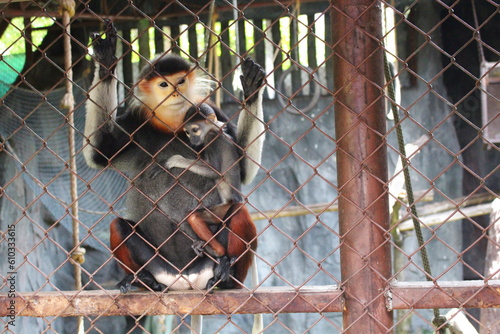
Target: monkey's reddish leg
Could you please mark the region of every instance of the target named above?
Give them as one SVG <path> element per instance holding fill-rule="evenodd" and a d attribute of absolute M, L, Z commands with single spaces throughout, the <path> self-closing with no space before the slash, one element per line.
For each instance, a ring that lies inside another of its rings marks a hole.
<path fill-rule="evenodd" d="M 139 265 L 134 262 L 131 256 L 130 251 L 127 247 L 125 243 L 126 238 L 128 238 L 130 234 L 131 228 L 128 222 L 120 218 L 115 218 L 110 225 L 110 244 L 111 250 L 115 258 L 119 260 L 119 264 L 127 273 L 131 273 L 136 272 L 140 269 Z"/>
<path fill-rule="evenodd" d="M 200 238 L 204 241 L 208 243 L 208 244 L 219 257 L 225 255 L 225 249 L 215 238 L 213 234 L 208 227 L 205 218 L 201 212 L 195 212 L 188 217 L 187 220 L 193 230 L 198 236 Z"/>
<path fill-rule="evenodd" d="M 255 250 L 257 247 L 256 228 L 245 205 L 240 203 L 238 204 L 234 204 L 231 209 L 232 213 L 230 217 L 228 226 L 230 231 L 228 237 L 227 256 L 237 259 L 235 266 L 235 275 L 236 280 L 242 283 L 245 279 L 248 271 L 252 263 L 253 255 L 250 249 Z"/>

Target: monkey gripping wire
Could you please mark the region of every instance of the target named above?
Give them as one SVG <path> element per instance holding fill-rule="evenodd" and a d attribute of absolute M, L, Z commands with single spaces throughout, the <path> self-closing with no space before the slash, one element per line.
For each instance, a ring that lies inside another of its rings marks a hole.
<path fill-rule="evenodd" d="M 408 158 L 406 154 L 404 137 L 399 116 L 399 110 L 395 102 L 394 74 L 392 72 L 387 57 L 386 52 L 384 52 L 384 70 L 388 93 L 396 129 L 398 147 L 401 157 L 408 202 L 411 211 L 412 219 L 418 242 L 426 278 L 427 281 L 433 281 L 429 260 L 419 220 L 415 202 L 409 168 Z M 445 330 L 449 325 L 445 316 L 441 315 L 438 308 L 433 309 L 434 315 L 433 324 L 437 329 L 437 334 L 445 333 Z"/>
<path fill-rule="evenodd" d="M 71 17 L 75 14 L 75 0 L 61 0 L 59 9 L 63 16 L 63 24 L 65 31 L 63 36 L 64 46 L 64 62 L 66 77 L 66 93 L 61 102 L 61 107 L 68 110 L 67 116 L 68 128 L 69 157 L 70 179 L 71 205 L 71 212 L 73 231 L 73 240 L 74 248 L 72 252 L 71 257 L 74 263 L 75 289 L 79 291 L 82 287 L 81 272 L 81 265 L 84 261 L 85 248 L 80 247 L 79 234 L 78 202 L 77 183 L 76 175 L 77 173 L 75 149 L 74 100 L 73 91 L 73 73 L 71 67 L 72 63 L 71 54 L 72 56 L 70 33 L 71 35 L 70 22 Z M 82 315 L 77 318 L 77 334 L 84 334 L 84 320 Z"/>

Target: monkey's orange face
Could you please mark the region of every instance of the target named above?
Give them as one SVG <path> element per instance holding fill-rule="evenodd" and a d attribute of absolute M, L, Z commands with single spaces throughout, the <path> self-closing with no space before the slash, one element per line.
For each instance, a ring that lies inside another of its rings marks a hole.
<path fill-rule="evenodd" d="M 160 108 L 168 108 L 170 111 L 175 112 L 183 108 L 189 104 L 189 88 L 190 84 L 188 76 L 184 71 L 173 75 L 163 77 L 163 76 L 156 77 L 148 81 L 144 84 L 146 90 L 148 90 L 147 94 L 147 105 L 153 110 Z"/>
<path fill-rule="evenodd" d="M 162 128 L 167 131 L 172 132 L 177 130 L 182 126 L 185 114 L 188 108 L 196 102 L 196 97 L 192 96 L 191 89 L 193 79 L 191 78 L 192 73 L 181 72 L 167 76 L 159 76 L 147 81 L 144 80 L 139 83 L 140 99 L 148 108 L 148 112 L 154 115 L 151 120 L 155 126 Z"/>

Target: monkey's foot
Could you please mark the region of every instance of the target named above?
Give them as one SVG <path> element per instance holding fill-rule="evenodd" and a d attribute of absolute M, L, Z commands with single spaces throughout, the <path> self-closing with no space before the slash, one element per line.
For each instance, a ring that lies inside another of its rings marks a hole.
<path fill-rule="evenodd" d="M 148 271 L 144 270 L 137 274 L 137 279 L 141 281 L 136 283 L 145 285 L 155 291 L 167 292 L 167 286 L 161 283 L 157 282 L 154 276 Z"/>
<path fill-rule="evenodd" d="M 213 292 L 212 288 L 213 288 L 217 285 L 219 285 L 226 288 L 230 288 L 231 278 L 231 259 L 227 256 L 223 256 L 218 258 L 218 262 L 214 269 L 214 276 L 207 283 L 206 290 L 212 290 L 209 292 Z"/>
<path fill-rule="evenodd" d="M 245 99 L 247 104 L 251 104 L 257 100 L 258 96 L 258 91 L 262 86 L 266 74 L 264 70 L 261 66 L 251 59 L 247 57 L 242 65 L 242 69 L 243 75 L 239 76 L 242 84 Z"/>
<path fill-rule="evenodd" d="M 92 35 L 92 44 L 94 52 L 94 56 L 96 60 L 99 64 L 99 77 L 102 79 L 108 78 L 110 74 L 112 74 L 116 66 L 117 59 L 115 55 L 116 50 L 117 36 L 117 32 L 111 20 L 107 19 L 104 22 L 106 26 L 105 32 L 106 36 L 104 40 L 101 34 L 96 33 Z"/>
<path fill-rule="evenodd" d="M 120 292 L 124 294 L 130 291 L 132 284 L 131 284 L 134 279 L 134 275 L 133 274 L 129 274 L 125 276 L 116 286 L 120 291 Z"/>
<path fill-rule="evenodd" d="M 117 285 L 121 292 L 121 293 L 125 293 L 129 292 L 132 286 L 143 287 L 149 287 L 151 290 L 156 291 L 167 292 L 167 286 L 163 284 L 157 282 L 153 275 L 148 271 L 141 271 L 135 276 L 131 274 L 126 275 Z"/>

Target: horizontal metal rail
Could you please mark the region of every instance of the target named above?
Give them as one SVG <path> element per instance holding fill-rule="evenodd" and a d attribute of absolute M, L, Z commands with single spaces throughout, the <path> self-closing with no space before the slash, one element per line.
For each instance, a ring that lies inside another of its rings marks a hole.
<path fill-rule="evenodd" d="M 343 293 L 336 284 L 331 286 L 309 286 L 295 289 L 290 287 L 263 287 L 254 291 L 238 290 L 215 291 L 211 294 L 195 291 L 174 291 L 163 294 L 143 291 L 121 294 L 116 290 L 107 290 L 17 293 L 13 299 L 5 293 L 0 294 L 0 317 L 10 316 L 9 305 L 15 305 L 16 316 L 46 317 L 51 316 L 96 316 L 173 314 L 178 315 L 196 314 L 213 315 L 217 314 L 292 313 L 310 313 L 343 312 Z M 486 281 L 445 281 L 436 283 L 430 282 L 392 282 L 385 293 L 388 310 L 397 309 L 429 309 L 437 307 L 442 308 L 495 308 L 500 307 L 500 280 Z"/>

